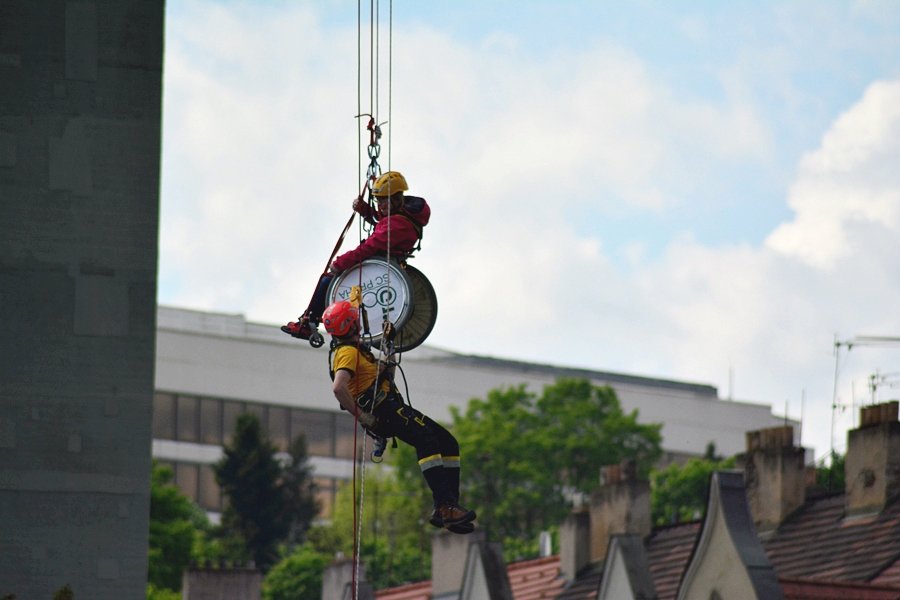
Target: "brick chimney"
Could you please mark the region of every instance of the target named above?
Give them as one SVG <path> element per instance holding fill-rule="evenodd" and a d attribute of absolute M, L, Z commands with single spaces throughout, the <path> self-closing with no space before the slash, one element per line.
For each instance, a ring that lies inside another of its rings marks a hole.
<path fill-rule="evenodd" d="M 861 411 L 859 428 L 848 432 L 848 445 L 845 460 L 846 502 L 846 511 L 848 516 L 877 513 L 883 509 L 888 499 L 900 492 L 900 421 L 898 421 L 898 401 L 863 407 Z"/>
<path fill-rule="evenodd" d="M 651 532 L 650 501 L 650 483 L 645 480 L 638 480 L 634 461 L 626 461 L 621 464 L 601 467 L 601 486 L 591 494 L 589 512 L 590 530 L 589 561 L 593 562 L 605 559 L 611 536 L 615 534 L 634 534 L 645 536 Z"/>
<path fill-rule="evenodd" d="M 794 445 L 793 427 L 789 425 L 746 432 L 746 453 L 738 458 L 743 469 L 748 503 L 755 524 L 761 535 L 777 528 L 784 519 L 804 503 L 807 483 L 807 470 L 805 464 L 805 449 Z"/>

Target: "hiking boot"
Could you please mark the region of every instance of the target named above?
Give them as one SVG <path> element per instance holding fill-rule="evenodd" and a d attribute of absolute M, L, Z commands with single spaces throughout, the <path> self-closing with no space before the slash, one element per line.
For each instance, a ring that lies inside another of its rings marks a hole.
<path fill-rule="evenodd" d="M 448 503 L 443 503 L 435 511 L 430 522 L 434 525 L 435 516 L 439 517 L 443 527 L 447 527 L 473 521 L 477 517 L 475 512 L 464 508 L 456 504 Z"/>
<path fill-rule="evenodd" d="M 282 326 L 281 329 L 283 332 L 287 333 L 293 337 L 306 340 L 309 340 L 313 332 L 313 328 L 310 324 L 308 318 L 302 317 L 296 322 L 290 322 L 286 325 Z"/>
<path fill-rule="evenodd" d="M 444 523 L 438 509 L 439 508 L 435 508 L 430 516 L 429 523 L 433 526 L 440 529 L 444 527 Z"/>
<path fill-rule="evenodd" d="M 460 523 L 447 525 L 446 528 L 451 532 L 459 534 L 468 534 L 473 532 L 475 528 L 474 523 L 470 522 L 464 522 Z M 444 522 L 437 508 L 432 513 L 428 523 L 437 528 L 444 528 Z"/>

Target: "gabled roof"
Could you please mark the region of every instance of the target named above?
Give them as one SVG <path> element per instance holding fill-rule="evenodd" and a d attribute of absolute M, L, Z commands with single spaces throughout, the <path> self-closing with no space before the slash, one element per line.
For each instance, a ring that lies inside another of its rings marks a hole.
<path fill-rule="evenodd" d="M 730 589 L 733 595 L 738 589 L 741 596 L 770 600 L 783 598 L 777 575 L 760 542 L 750 510 L 744 486 L 744 476 L 741 471 L 715 471 L 711 478 L 708 503 L 702 526 L 689 563 L 679 584 L 678 597 L 712 597 L 719 589 Z M 722 569 L 722 556 L 726 556 L 728 568 Z"/>
<path fill-rule="evenodd" d="M 611 536 L 599 591 L 599 597 L 606 598 L 614 598 L 618 595 L 625 594 L 637 600 L 657 600 L 658 596 L 655 589 L 652 576 L 649 571 L 645 546 L 640 536 L 636 534 L 618 534 Z"/>
<path fill-rule="evenodd" d="M 666 526 L 654 529 L 645 541 L 649 569 L 652 575 L 658 596 L 660 600 L 670 600 L 676 597 L 679 583 L 682 575 L 688 564 L 701 525 L 699 521 Z"/>
<path fill-rule="evenodd" d="M 890 574 L 883 583 L 900 583 L 900 568 L 896 565 L 900 557 L 900 496 L 894 497 L 880 514 L 864 518 L 844 519 L 845 496 L 841 494 L 811 500 L 787 519 L 776 531 L 772 538 L 763 543 L 770 560 L 780 576 L 834 581 L 857 582 L 875 581 L 884 572 Z"/>

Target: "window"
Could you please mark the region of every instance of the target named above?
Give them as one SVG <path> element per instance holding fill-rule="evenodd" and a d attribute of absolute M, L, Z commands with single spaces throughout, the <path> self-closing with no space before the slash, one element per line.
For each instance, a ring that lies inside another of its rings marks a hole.
<path fill-rule="evenodd" d="M 254 415 L 259 421 L 263 435 L 267 435 L 267 409 L 266 405 L 249 402 L 245 404 L 245 411 L 250 414 Z"/>
<path fill-rule="evenodd" d="M 344 417 L 344 415 L 339 415 L 336 421 L 334 433 L 335 452 L 335 456 L 339 458 L 352 459 L 354 447 L 354 432 L 355 420 L 351 417 Z M 360 450 L 361 452 L 362 440 L 359 440 Z M 359 435 L 365 435 L 361 429 Z"/>
<path fill-rule="evenodd" d="M 161 393 L 155 393 L 153 403 L 153 414 L 152 431 L 153 438 L 175 440 L 175 425 L 176 421 L 175 406 L 175 397 L 173 394 Z"/>
<path fill-rule="evenodd" d="M 335 499 L 335 479 L 315 478 L 313 481 L 315 488 L 315 496 L 319 503 L 319 512 L 318 517 L 326 519 L 330 518 L 333 514 Z"/>
<path fill-rule="evenodd" d="M 222 510 L 221 493 L 219 486 L 215 479 L 215 473 L 212 465 L 201 465 L 199 468 L 199 493 L 197 502 L 205 510 L 216 511 Z"/>
<path fill-rule="evenodd" d="M 312 456 L 334 456 L 334 422 L 337 415 L 327 412 L 296 409 L 291 409 L 291 433 L 293 437 L 305 435 L 308 453 Z"/>
<path fill-rule="evenodd" d="M 175 463 L 175 482 L 178 488 L 189 498 L 193 501 L 197 501 L 198 495 L 198 465 L 186 463 Z"/>
<path fill-rule="evenodd" d="M 277 447 L 279 451 L 287 451 L 289 444 L 290 425 L 289 408 L 274 406 L 268 406 L 268 435 L 273 444 Z"/>
<path fill-rule="evenodd" d="M 200 401 L 200 441 L 205 444 L 213 444 L 218 445 L 222 443 L 222 401 L 217 399 L 209 398 L 202 398 Z"/>
<path fill-rule="evenodd" d="M 177 440 L 182 441 L 196 442 L 199 438 L 198 431 L 199 402 L 197 397 L 190 396 L 183 396 L 179 395 L 177 399 Z"/>
<path fill-rule="evenodd" d="M 223 403 L 223 440 L 225 444 L 231 444 L 238 417 L 244 410 L 244 403 L 235 401 L 225 400 Z"/>

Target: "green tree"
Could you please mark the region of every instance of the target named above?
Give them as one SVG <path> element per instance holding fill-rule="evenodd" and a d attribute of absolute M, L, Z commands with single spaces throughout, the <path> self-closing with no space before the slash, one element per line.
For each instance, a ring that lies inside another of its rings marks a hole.
<path fill-rule="evenodd" d="M 298 547 L 290 554 L 277 563 L 268 573 L 264 579 L 262 593 L 264 600 L 320 600 L 322 593 L 322 585 L 323 571 L 329 562 L 327 556 L 313 548 L 310 544 L 305 544 Z"/>
<path fill-rule="evenodd" d="M 299 436 L 294 439 L 289 448 L 287 461 L 283 464 L 279 484 L 283 494 L 284 501 L 282 517 L 288 525 L 286 541 L 289 546 L 293 546 L 303 543 L 307 532 L 313 520 L 319 514 L 320 506 L 315 495 L 315 489 L 313 481 L 313 471 L 308 462 L 308 455 L 306 443 L 304 436 Z"/>
<path fill-rule="evenodd" d="M 152 584 L 148 584 L 147 589 L 146 600 L 182 600 L 182 594 L 177 591 L 165 588 L 158 588 Z"/>
<path fill-rule="evenodd" d="M 431 527 L 426 521 L 431 509 L 430 494 L 426 504 L 421 503 L 419 488 L 426 487 L 420 474 L 418 485 L 411 494 L 399 483 L 397 466 L 398 461 L 408 462 L 410 455 L 415 465 L 415 453 L 411 447 L 401 444 L 396 450 L 389 450 L 386 461 L 389 467 L 366 465 L 364 489 L 358 484 L 355 503 L 352 483 L 343 484 L 338 490 L 331 525 L 314 527 L 309 533 L 308 538 L 315 549 L 328 557 L 339 553 L 350 558 L 354 555 L 355 545 L 354 525 L 361 527 L 361 545 L 359 552 L 361 562 L 366 565 L 366 577 L 377 589 L 427 579 L 430 571 Z M 362 515 L 358 512 L 362 502 Z"/>
<path fill-rule="evenodd" d="M 637 422 L 637 412 L 624 413 L 613 390 L 607 386 L 595 386 L 585 379 L 561 379 L 545 388 L 540 397 L 527 391 L 525 385 L 489 391 L 486 400 L 471 399 L 464 413 L 452 408 L 453 430 L 461 445 L 463 491 L 462 503 L 479 511 L 479 522 L 489 526 L 508 548 L 528 549 L 529 554 L 536 552 L 539 532 L 559 524 L 570 508 L 569 498 L 573 492 L 590 493 L 596 485 L 600 466 L 634 459 L 641 473 L 647 473 L 660 454 L 660 425 L 642 425 Z M 507 552 L 507 559 L 525 558 Z"/>
<path fill-rule="evenodd" d="M 829 455 L 819 460 L 816 464 L 816 482 L 817 486 L 829 492 L 841 491 L 845 489 L 845 459 L 844 455 L 831 451 Z"/>
<path fill-rule="evenodd" d="M 291 449 L 291 457 L 284 466 L 276 459 L 276 448 L 264 435 L 257 417 L 246 412 L 238 418 L 232 443 L 224 448 L 224 456 L 215 466 L 216 479 L 227 499 L 221 527 L 222 548 L 229 557 L 252 558 L 257 566 L 265 572 L 279 559 L 279 545 L 285 541 L 300 542 L 317 510 L 310 478 L 310 472 L 306 465 L 306 450 L 303 440 L 293 442 Z"/>
<path fill-rule="evenodd" d="M 707 458 L 692 458 L 683 465 L 673 463 L 663 469 L 652 471 L 651 476 L 651 517 L 655 525 L 663 525 L 699 519 L 707 506 L 709 484 L 711 476 L 714 471 L 734 468 L 735 461 L 733 457 L 722 460 L 711 460 Z M 715 457 L 714 446 L 711 450 L 708 446 L 706 456 Z"/>
<path fill-rule="evenodd" d="M 158 589 L 180 590 L 183 572 L 191 560 L 193 545 L 198 534 L 198 526 L 202 526 L 205 516 L 173 483 L 173 474 L 172 469 L 154 462 L 151 477 L 149 552 L 148 582 Z"/>

